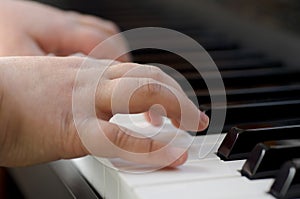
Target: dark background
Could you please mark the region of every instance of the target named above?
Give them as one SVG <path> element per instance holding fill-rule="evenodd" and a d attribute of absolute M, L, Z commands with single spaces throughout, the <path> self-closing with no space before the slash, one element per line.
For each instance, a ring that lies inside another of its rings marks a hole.
<path fill-rule="evenodd" d="M 260 23 L 271 28 L 275 28 L 284 29 L 300 35 L 300 0 L 234 0 L 201 0 L 204 1 L 213 1 L 234 13 L 239 17 L 254 21 L 256 23 Z M 99 11 L 104 6 L 106 1 L 96 0 L 36 0 L 41 2 L 67 10 L 75 10 L 81 12 L 95 15 L 99 16 L 104 17 Z M 124 4 L 125 1 L 117 0 L 111 2 Z"/>

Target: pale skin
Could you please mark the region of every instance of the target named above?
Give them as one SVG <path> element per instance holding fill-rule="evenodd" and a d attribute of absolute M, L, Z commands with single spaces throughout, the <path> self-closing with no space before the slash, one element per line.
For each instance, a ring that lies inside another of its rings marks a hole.
<path fill-rule="evenodd" d="M 86 79 L 76 83 L 76 74 L 86 57 L 56 57 L 42 56 L 51 53 L 62 55 L 67 55 L 77 52 L 88 54 L 90 50 L 105 38 L 117 33 L 117 28 L 113 23 L 94 17 L 65 12 L 38 4 L 15 1 L 2 1 L 0 7 L 7 6 L 4 12 L 0 11 L 0 40 L 1 44 L 0 51 L 0 56 L 12 56 L 0 58 L 0 166 L 14 167 L 30 165 L 62 159 L 68 159 L 87 155 L 91 153 L 88 146 L 84 145 L 77 132 L 78 128 L 83 129 L 87 138 L 96 141 L 96 149 L 92 154 L 102 157 L 119 157 L 133 162 L 176 167 L 184 163 L 187 158 L 187 151 L 174 159 L 174 148 L 170 148 L 157 155 L 149 153 L 163 148 L 166 144 L 155 140 L 133 136 L 136 132 L 132 132 L 109 122 L 114 113 L 139 113 L 147 112 L 154 105 L 159 104 L 164 108 L 166 116 L 170 118 L 175 125 L 186 130 L 203 130 L 207 127 L 209 120 L 185 95 L 178 84 L 169 76 L 156 67 L 127 63 L 115 62 L 107 68 L 107 61 L 101 60 L 88 60 L 88 68 L 83 70 L 87 75 Z M 80 94 L 79 101 L 86 102 L 85 91 L 92 87 L 88 75 L 100 70 L 103 70 L 103 74 L 99 80 L 95 95 L 95 114 L 89 110 L 82 109 L 78 123 L 75 127 L 72 106 L 72 95 L 74 91 Z M 118 99 L 122 105 L 122 98 L 114 98 L 114 89 L 119 88 L 126 91 L 140 84 L 144 83 L 131 97 L 128 112 L 121 106 L 112 112 L 111 102 Z M 114 58 L 120 48 L 126 48 L 122 41 L 117 41 L 106 48 L 98 51 L 96 58 Z M 195 128 L 183 123 L 181 108 L 182 104 L 188 112 L 187 118 L 200 118 Z M 16 9 L 23 13 L 22 17 L 12 14 Z M 102 131 L 91 124 L 95 121 L 101 126 Z M 129 56 L 123 56 L 118 61 L 129 61 Z M 141 157 L 133 156 L 129 152 L 145 154 Z M 40 21 L 37 26 L 33 26 L 32 21 L 36 20 Z M 53 28 L 57 30 L 58 34 L 49 34 Z M 7 25 L 7 21 L 11 22 L 9 28 L 2 31 Z M 35 55 L 28 57 L 23 57 L 18 55 Z M 135 71 L 129 75 L 123 76 L 130 71 Z M 31 12 L 25 14 L 25 10 L 31 9 Z M 91 36 L 100 34 L 93 40 Z M 90 34 L 90 37 L 80 35 Z M 159 124 L 158 118 L 154 123 Z M 153 115 L 160 115 L 159 111 Z M 21 38 L 17 42 L 15 38 Z"/>

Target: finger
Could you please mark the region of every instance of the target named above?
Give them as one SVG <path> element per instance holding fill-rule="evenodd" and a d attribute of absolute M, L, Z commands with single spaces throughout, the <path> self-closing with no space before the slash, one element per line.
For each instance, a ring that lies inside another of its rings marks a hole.
<path fill-rule="evenodd" d="M 130 57 L 126 54 L 127 50 L 127 46 L 123 39 L 116 38 L 114 39 L 112 38 L 107 41 L 103 43 L 102 42 L 108 39 L 111 35 L 92 27 L 84 26 L 77 23 L 74 23 L 66 25 L 62 25 L 57 28 L 57 34 L 34 34 L 37 35 L 44 35 L 42 36 L 36 36 L 37 41 L 43 50 L 47 53 L 53 53 L 61 56 L 65 56 L 76 53 L 82 53 L 90 56 L 95 58 L 106 59 L 116 59 L 119 61 L 130 61 Z M 101 46 L 98 44 L 102 44 Z"/>
<path fill-rule="evenodd" d="M 120 64 L 121 62 L 115 60 L 107 59 L 94 59 L 88 58 L 90 59 L 85 59 L 85 62 L 84 67 L 86 68 L 99 69 L 99 67 L 103 67 L 108 68 L 113 66 L 114 65 Z"/>
<path fill-rule="evenodd" d="M 38 46 L 36 42 L 34 42 L 31 38 L 22 36 L 18 37 L 20 38 L 13 38 L 15 39 L 11 41 L 4 41 L 1 46 L 5 46 L 5 49 L 1 50 L 3 48 L 0 48 L 0 55 L 3 56 L 41 56 L 45 55 L 45 52 Z M 5 42 L 6 42 L 8 43 L 6 45 Z"/>
<path fill-rule="evenodd" d="M 163 117 L 160 115 L 156 113 L 150 109 L 149 111 L 144 113 L 144 116 L 146 120 L 147 121 L 153 125 L 154 126 L 161 126 L 163 123 Z"/>
<path fill-rule="evenodd" d="M 96 101 L 97 107 L 101 110 L 111 111 L 112 114 L 121 113 L 138 113 L 147 112 L 153 105 L 160 105 L 164 110 L 167 117 L 174 119 L 180 122 L 180 128 L 185 130 L 196 131 L 204 130 L 208 125 L 208 117 L 197 108 L 188 97 L 170 86 L 149 78 L 122 78 L 111 81 L 111 87 L 108 92 L 110 92 L 105 100 L 99 90 L 96 96 Z M 158 113 L 162 115 L 163 113 Z"/>
<path fill-rule="evenodd" d="M 133 63 L 122 63 L 124 64 L 117 65 L 111 66 L 113 67 L 108 68 L 106 72 L 110 78 L 111 79 L 115 79 L 125 77 L 134 77 L 147 78 L 151 78 L 158 81 L 170 86 L 174 87 L 174 88 L 183 93 L 185 93 L 184 92 L 179 84 L 171 77 L 165 73 L 159 68 L 155 66 L 148 65 L 144 65 Z"/>
<path fill-rule="evenodd" d="M 106 71 L 108 75 L 111 79 L 125 77 L 146 77 L 154 79 L 170 86 L 172 86 L 181 92 L 185 95 L 184 91 L 182 89 L 178 83 L 172 78 L 165 73 L 160 69 L 157 67 L 149 65 L 143 65 L 132 63 L 123 63 L 125 64 L 116 65 L 111 67 Z M 163 122 L 162 115 L 158 114 L 160 113 L 150 110 L 144 114 L 146 120 L 155 126 L 160 126 Z"/>
<path fill-rule="evenodd" d="M 187 159 L 187 153 L 185 149 L 181 149 L 169 146 L 165 143 L 160 142 L 152 139 L 144 137 L 138 134 L 127 129 L 108 122 L 95 119 L 89 119 L 79 127 L 79 131 L 83 131 L 80 136 L 85 147 L 90 153 L 90 154 L 101 157 L 108 157 L 113 158 L 118 157 L 130 161 L 143 164 L 155 165 L 164 167 L 169 166 L 175 167 L 180 165 L 184 163 Z"/>
<path fill-rule="evenodd" d="M 104 32 L 109 36 L 111 36 L 119 33 L 120 31 L 119 27 L 114 23 L 110 21 L 106 20 L 90 15 L 84 15 L 71 11 L 71 15 L 73 15 L 73 16 L 83 28 L 87 28 L 84 26 L 87 26 L 96 30 L 100 32 Z M 131 56 L 129 53 L 127 53 L 123 55 L 117 60 L 124 62 L 133 60 L 132 59 Z M 119 43 L 123 43 L 123 45 L 126 45 L 126 39 L 120 36 Z M 120 45 L 119 48 L 121 47 Z"/>
<path fill-rule="evenodd" d="M 97 45 L 98 45 L 105 40 L 109 38 L 110 35 L 109 35 L 104 32 L 98 31 L 92 28 L 88 28 L 76 27 L 73 33 L 69 33 L 67 37 L 62 38 L 62 42 L 57 50 L 56 54 L 57 53 L 61 55 L 66 55 L 71 54 L 77 52 L 81 52 L 87 55 L 89 55 L 93 50 L 93 57 L 98 58 L 107 59 L 111 59 L 115 58 L 118 54 L 122 54 L 123 53 L 119 52 L 118 46 L 122 46 L 124 44 L 117 42 L 119 41 L 111 40 L 110 42 L 106 42 L 101 48 L 102 49 L 97 49 Z M 64 33 L 67 34 L 67 32 Z"/>
<path fill-rule="evenodd" d="M 109 34 L 113 35 L 114 34 L 118 34 L 120 31 L 116 24 L 110 21 L 106 20 L 104 20 L 100 18 L 90 15 L 83 15 L 77 14 L 77 18 L 78 22 L 82 24 L 83 25 L 91 26 L 95 28 L 99 29 L 99 31 L 104 31 Z"/>
<path fill-rule="evenodd" d="M 74 38 L 69 37 L 69 40 L 64 40 L 66 41 L 64 49 L 71 50 L 75 50 L 76 52 L 80 51 L 92 57 L 102 59 L 114 59 L 121 62 L 127 62 L 131 60 L 130 56 L 127 52 L 127 45 L 125 41 L 121 36 L 113 37 L 105 32 L 96 30 L 97 29 L 92 28 L 78 27 L 77 33 L 74 33 Z M 76 42 L 74 42 L 75 40 L 76 38 Z"/>

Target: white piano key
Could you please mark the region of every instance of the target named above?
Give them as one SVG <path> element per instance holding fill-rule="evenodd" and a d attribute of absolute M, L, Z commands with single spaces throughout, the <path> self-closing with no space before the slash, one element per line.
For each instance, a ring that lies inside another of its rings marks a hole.
<path fill-rule="evenodd" d="M 170 192 L 175 194 L 176 196 L 180 196 L 181 191 L 187 193 L 184 198 L 198 198 L 199 190 L 200 188 L 203 198 L 245 198 L 246 195 L 249 198 L 273 198 L 265 193 L 268 189 L 270 185 L 270 180 L 256 181 L 251 182 L 240 175 L 237 171 L 241 168 L 244 161 L 235 161 L 225 162 L 217 158 L 213 159 L 190 160 L 184 165 L 176 169 L 170 170 L 161 170 L 154 172 L 142 174 L 133 174 L 125 173 L 111 169 L 113 165 L 105 159 L 89 159 L 94 162 L 92 167 L 87 164 L 78 163 L 85 160 L 81 159 L 75 161 L 83 174 L 101 195 L 108 199 L 132 199 L 136 198 L 145 199 L 153 197 L 161 198 L 156 195 L 152 195 L 147 191 L 161 191 L 159 195 L 163 196 L 162 198 L 170 198 Z M 208 190 L 215 192 L 221 187 L 221 191 L 224 191 L 224 197 L 220 197 L 220 194 L 215 193 L 211 194 Z M 238 192 L 230 194 L 230 193 L 238 190 Z M 189 193 L 192 197 L 187 197 Z M 247 192 L 244 196 L 243 192 Z M 251 191 L 251 195 L 247 193 Z M 168 194 L 168 197 L 167 196 L 163 194 Z"/>
<path fill-rule="evenodd" d="M 216 188 L 213 188 L 213 184 L 219 185 L 227 198 L 244 198 L 245 195 L 239 192 L 253 191 L 252 196 L 250 193 L 249 198 L 269 198 L 269 195 L 265 194 L 266 188 L 263 186 L 269 186 L 269 181 L 264 181 L 260 183 L 262 188 L 257 189 L 257 186 L 241 176 L 239 172 L 245 160 L 225 162 L 219 159 L 215 154 L 220 144 L 224 137 L 224 134 L 192 137 L 192 136 L 183 131 L 179 131 L 178 135 L 178 139 L 174 145 L 179 146 L 185 145 L 192 140 L 189 150 L 189 158 L 187 162 L 180 167 L 173 169 L 166 169 L 150 172 L 154 168 L 147 165 L 139 165 L 116 158 L 112 159 L 91 158 L 87 161 L 84 159 L 74 161 L 77 165 L 82 173 L 101 195 L 108 199 L 129 199 L 138 198 L 142 199 L 151 198 L 180 198 L 198 198 L 199 190 L 207 198 L 223 198 L 217 192 L 209 195 L 209 191 L 216 192 Z M 146 136 L 157 130 L 158 127 L 153 127 L 143 120 L 143 116 L 139 115 L 133 116 L 132 122 L 128 122 L 128 115 L 123 115 L 119 117 L 125 121 L 121 121 L 122 125 L 139 132 L 143 132 Z M 155 137 L 166 141 L 173 138 L 174 127 L 167 122 L 163 129 L 159 129 L 162 133 Z M 207 154 L 205 158 L 199 158 L 199 149 L 207 149 Z M 238 193 L 228 194 L 226 188 L 231 192 L 238 189 Z M 160 193 L 152 195 L 147 192 L 152 190 L 156 193 Z M 169 192 L 172 192 L 175 196 L 170 197 Z M 140 131 L 145 127 L 146 131 Z M 190 183 L 190 187 L 185 185 Z M 183 196 L 180 191 L 184 192 Z"/>
<path fill-rule="evenodd" d="M 220 142 L 224 138 L 224 134 L 216 134 L 208 136 L 192 136 L 186 132 L 182 130 L 175 128 L 171 123 L 169 119 L 165 118 L 162 126 L 157 127 L 153 126 L 148 122 L 144 118 L 143 114 L 117 114 L 109 121 L 114 123 L 125 127 L 144 136 L 148 137 L 152 137 L 154 139 L 169 143 L 171 140 L 173 145 L 180 147 L 181 146 L 185 146 L 183 147 L 190 146 L 193 142 L 195 145 L 195 142 L 202 145 L 202 143 L 207 144 L 215 144 Z"/>
<path fill-rule="evenodd" d="M 134 173 L 144 173 L 157 170 L 161 168 L 147 165 L 136 164 L 136 163 L 126 161 L 118 158 L 111 159 L 109 160 L 96 158 L 101 162 L 105 164 L 108 164 L 108 166 L 113 167 L 117 170 L 122 171 Z M 215 154 L 215 152 L 219 146 L 219 143 L 215 144 L 213 148 L 205 158 L 199 158 L 199 150 L 200 146 L 202 146 L 205 144 L 200 144 L 196 141 L 204 138 L 202 137 L 196 137 L 195 141 L 189 149 L 189 157 L 187 161 L 186 165 L 191 162 L 192 164 L 196 164 L 193 162 L 206 161 L 211 160 L 220 161 L 219 157 Z M 209 145 L 211 144 L 206 144 Z"/>
<path fill-rule="evenodd" d="M 85 164 L 86 168 L 82 168 L 83 164 L 78 162 L 85 160 L 83 158 L 75 161 L 83 174 L 101 195 L 109 199 L 131 199 L 164 198 L 199 198 L 199 196 L 206 198 L 250 198 L 256 198 L 267 199 L 272 197 L 265 193 L 269 188 L 273 180 L 272 179 L 251 181 L 241 176 L 237 171 L 243 163 L 243 161 L 237 161 L 227 162 L 212 160 L 200 160 L 199 162 L 193 161 L 189 162 L 185 168 L 185 165 L 174 170 L 162 170 L 146 174 L 128 174 L 117 171 L 105 166 L 95 159 L 89 159 L 94 161 L 95 168 Z M 104 167 L 104 176 L 102 172 Z M 154 191 L 156 194 L 152 195 Z"/>
<path fill-rule="evenodd" d="M 105 195 L 106 186 L 105 175 L 105 168 L 104 164 L 100 163 L 101 162 L 97 160 L 92 156 L 86 156 L 86 157 L 74 159 L 71 161 L 74 163 L 81 173 L 98 192 L 103 196 Z"/>
<path fill-rule="evenodd" d="M 233 177 L 231 178 L 223 178 L 207 180 L 193 181 L 189 181 L 182 183 L 176 183 L 162 184 L 150 186 L 144 186 L 135 188 L 134 192 L 134 196 L 132 196 L 132 199 L 164 199 L 168 198 L 177 199 L 187 198 L 192 199 L 200 198 L 211 199 L 242 199 L 257 199 L 255 198 L 263 199 L 274 199 L 272 196 L 266 193 L 273 181 L 273 179 L 259 180 L 251 181 L 243 177 Z"/>
<path fill-rule="evenodd" d="M 177 168 L 171 169 L 164 169 L 153 172 L 136 174 L 120 172 L 120 176 L 125 183 L 130 187 L 135 188 L 133 187 L 144 186 L 159 184 L 165 184 L 177 182 L 181 182 L 183 183 L 187 181 L 194 180 L 201 180 L 217 178 L 237 176 L 241 176 L 238 171 L 242 166 L 244 162 L 243 160 L 239 161 L 231 162 L 225 162 L 217 160 L 201 160 L 189 162 Z"/>

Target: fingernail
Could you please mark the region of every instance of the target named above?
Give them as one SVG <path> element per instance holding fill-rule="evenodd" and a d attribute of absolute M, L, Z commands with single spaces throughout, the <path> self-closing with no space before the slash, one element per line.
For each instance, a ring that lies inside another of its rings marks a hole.
<path fill-rule="evenodd" d="M 151 116 L 151 124 L 155 126 L 161 126 L 163 122 L 163 118 L 160 116 Z"/>
<path fill-rule="evenodd" d="M 209 122 L 209 117 L 203 112 L 201 112 L 200 117 L 201 121 L 206 124 L 210 123 Z"/>

